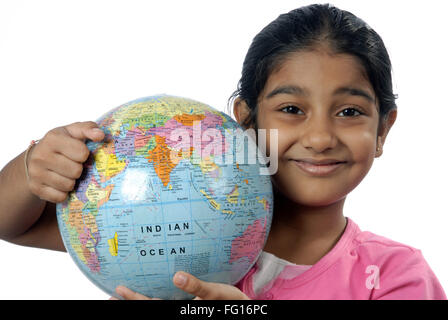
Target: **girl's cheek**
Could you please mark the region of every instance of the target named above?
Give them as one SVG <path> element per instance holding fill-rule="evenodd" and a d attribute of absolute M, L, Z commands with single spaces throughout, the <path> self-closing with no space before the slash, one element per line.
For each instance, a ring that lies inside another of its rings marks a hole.
<path fill-rule="evenodd" d="M 372 132 L 359 132 L 356 134 L 352 134 L 347 136 L 347 141 L 346 145 L 348 145 L 351 150 L 352 156 L 354 162 L 365 162 L 369 163 L 373 162 L 375 156 L 376 144 L 376 135 Z"/>
<path fill-rule="evenodd" d="M 272 128 L 272 129 L 266 131 L 268 153 L 273 156 L 276 155 L 278 159 L 276 160 L 280 160 L 288 148 L 290 148 L 295 142 L 293 135 L 289 132 L 282 130 Z M 272 130 L 276 130 L 275 134 Z"/>
<path fill-rule="evenodd" d="M 293 134 L 283 126 L 279 124 L 274 121 L 266 121 L 268 120 L 263 118 L 258 121 L 258 129 L 265 129 L 266 145 L 267 155 L 277 155 L 278 159 L 286 151 L 287 147 L 291 145 L 293 138 Z"/>

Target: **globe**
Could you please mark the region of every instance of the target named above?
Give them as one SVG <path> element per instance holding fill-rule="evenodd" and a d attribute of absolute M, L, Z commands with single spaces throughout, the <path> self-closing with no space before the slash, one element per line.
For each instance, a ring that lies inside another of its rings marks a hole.
<path fill-rule="evenodd" d="M 203 103 L 189 99 L 164 94 L 134 100 L 109 111 L 96 121 L 105 134 L 105 139 L 100 142 L 86 141 L 90 154 L 81 176 L 66 201 L 57 205 L 58 226 L 65 246 L 71 257 L 84 275 L 108 294 L 116 297 L 115 288 L 120 284 L 146 296 L 167 299 L 189 299 L 193 297 L 174 286 L 172 280 L 174 274 L 181 269 L 205 281 L 235 284 L 246 274 L 256 261 L 266 241 L 272 219 L 273 197 L 270 176 L 263 173 L 266 163 L 252 135 L 248 134 L 229 116 Z"/>

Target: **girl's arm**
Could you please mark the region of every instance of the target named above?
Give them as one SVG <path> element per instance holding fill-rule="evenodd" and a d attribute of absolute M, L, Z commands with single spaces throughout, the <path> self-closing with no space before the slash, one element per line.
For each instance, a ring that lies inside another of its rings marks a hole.
<path fill-rule="evenodd" d="M 56 128 L 48 132 L 42 140 L 32 148 L 28 155 L 28 179 L 25 172 L 24 152 L 8 163 L 0 172 L 0 239 L 22 245 L 64 251 L 64 246 L 58 230 L 56 216 L 55 203 L 64 201 L 74 186 L 77 178 L 82 174 L 82 164 L 88 159 L 89 151 L 85 144 L 85 138 L 100 142 L 104 137 L 104 133 L 94 130 L 98 125 L 94 122 L 79 122 L 63 127 Z"/>
<path fill-rule="evenodd" d="M 55 206 L 41 199 L 32 193 L 29 189 L 25 174 L 24 161 L 24 153 L 22 153 L 6 165 L 0 173 L 0 238 L 12 242 L 25 245 L 40 247 L 52 247 L 56 250 L 65 250 L 61 242 L 60 238 L 51 245 L 43 246 L 39 245 L 40 239 L 30 239 L 30 232 L 33 228 L 32 234 L 36 235 L 36 231 L 40 230 L 38 233 L 48 237 L 51 233 L 56 234 L 54 227 L 57 229 L 55 214 Z M 45 217 L 45 219 L 39 220 Z"/>

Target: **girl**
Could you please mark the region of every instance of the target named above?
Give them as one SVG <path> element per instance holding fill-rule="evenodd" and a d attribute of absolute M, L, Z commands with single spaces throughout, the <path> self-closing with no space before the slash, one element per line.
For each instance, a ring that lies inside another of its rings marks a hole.
<path fill-rule="evenodd" d="M 355 222 L 343 215 L 343 207 L 346 196 L 363 180 L 372 165 L 374 159 L 381 156 L 387 135 L 395 121 L 397 113 L 392 86 L 389 56 L 379 35 L 364 22 L 352 14 L 329 5 L 309 5 L 279 16 L 255 37 L 245 59 L 238 89 L 231 97 L 235 118 L 246 128 L 278 129 L 278 145 L 267 141 L 268 151 L 277 148 L 278 156 L 278 171 L 271 177 L 275 192 L 273 223 L 264 251 L 255 265 L 236 287 L 202 281 L 184 272 L 178 272 L 173 280 L 178 287 L 203 299 L 446 299 L 443 289 L 419 250 L 359 229 Z M 57 228 L 54 203 L 63 201 L 82 172 L 82 163 L 89 157 L 83 139 L 99 141 L 105 136 L 91 121 L 52 129 L 27 155 L 21 154 L 3 169 L 0 176 L 0 200 L 0 214 L 0 237 L 18 244 L 61 250 L 65 250 Z M 151 299 L 123 287 L 117 287 L 117 293 L 125 299 Z M 27 158 L 28 180 L 23 163 Z"/>

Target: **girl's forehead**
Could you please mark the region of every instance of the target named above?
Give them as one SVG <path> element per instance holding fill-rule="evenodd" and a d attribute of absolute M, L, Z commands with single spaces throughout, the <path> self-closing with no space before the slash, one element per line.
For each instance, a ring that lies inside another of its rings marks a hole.
<path fill-rule="evenodd" d="M 374 94 L 373 90 L 364 67 L 357 57 L 349 54 L 331 54 L 326 51 L 321 50 L 301 51 L 288 54 L 271 73 L 268 78 L 265 87 L 266 91 L 276 86 L 291 83 L 300 83 L 303 88 L 311 90 L 316 87 L 329 89 L 343 85 L 354 84 L 368 88 Z"/>

